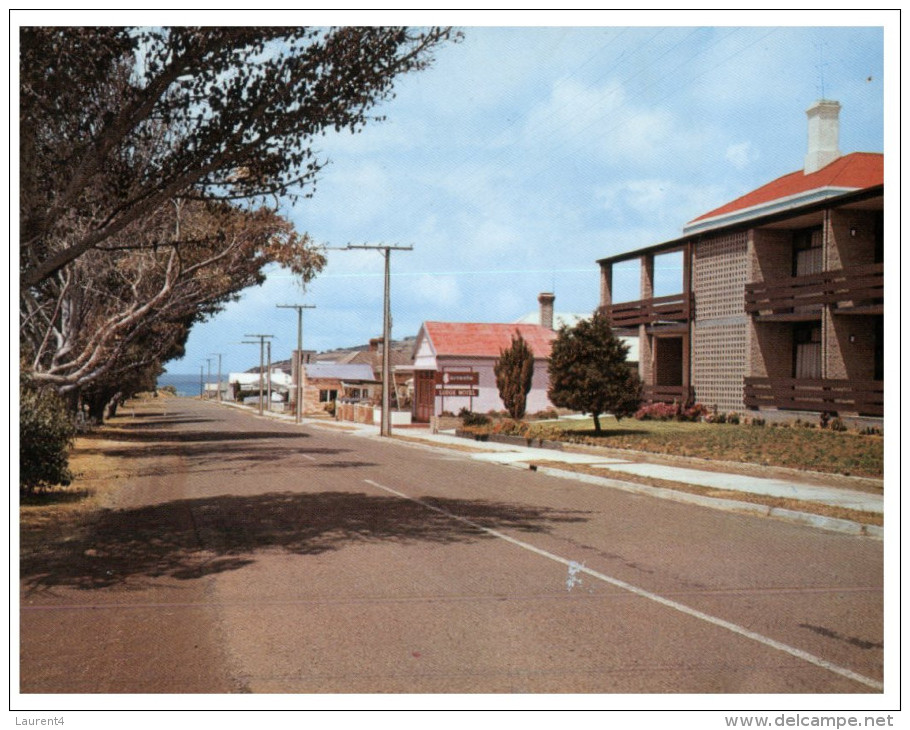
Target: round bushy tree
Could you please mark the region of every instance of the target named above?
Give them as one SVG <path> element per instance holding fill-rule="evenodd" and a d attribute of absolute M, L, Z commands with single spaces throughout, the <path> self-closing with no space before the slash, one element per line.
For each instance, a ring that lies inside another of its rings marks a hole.
<path fill-rule="evenodd" d="M 531 388 L 534 369 L 534 354 L 520 333 L 516 331 L 509 349 L 501 351 L 500 357 L 494 365 L 494 371 L 499 393 L 505 407 L 513 419 L 518 420 L 522 419 L 526 413 L 527 396 Z"/>
<path fill-rule="evenodd" d="M 601 433 L 600 414 L 610 413 L 618 419 L 635 414 L 641 402 L 641 382 L 639 376 L 627 363 L 628 346 L 614 335 L 608 317 L 598 312 L 590 319 L 580 321 L 573 327 L 563 327 L 553 344 L 548 366 L 549 376 L 549 399 L 555 405 L 592 415 L 596 432 Z"/>
<path fill-rule="evenodd" d="M 20 386 L 20 492 L 27 493 L 60 485 L 65 486 L 71 483 L 72 475 L 68 467 L 68 454 L 75 432 L 73 421 L 62 400 L 52 389 L 35 387 L 26 379 Z"/>

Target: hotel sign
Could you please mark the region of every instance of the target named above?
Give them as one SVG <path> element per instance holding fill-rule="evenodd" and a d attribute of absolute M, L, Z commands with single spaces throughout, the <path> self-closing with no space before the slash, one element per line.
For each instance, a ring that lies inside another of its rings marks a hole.
<path fill-rule="evenodd" d="M 464 371 L 447 371 L 436 372 L 435 383 L 437 396 L 446 397 L 478 397 L 479 373 Z"/>

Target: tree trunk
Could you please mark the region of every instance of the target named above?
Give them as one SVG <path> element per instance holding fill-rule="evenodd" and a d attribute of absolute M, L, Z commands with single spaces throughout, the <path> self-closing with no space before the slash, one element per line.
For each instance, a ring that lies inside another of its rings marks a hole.
<path fill-rule="evenodd" d="M 595 430 L 596 433 L 599 434 L 601 433 L 601 426 L 599 417 L 599 413 L 592 413 L 592 417 L 594 422 Z"/>
<path fill-rule="evenodd" d="M 91 423 L 99 425 L 103 423 L 105 414 L 106 402 L 101 398 L 96 396 L 91 398 L 87 401 L 88 413 L 88 417 Z"/>
<path fill-rule="evenodd" d="M 122 397 L 122 393 L 118 392 L 114 397 L 109 400 L 105 408 L 105 414 L 104 416 L 105 420 L 111 419 L 115 416 Z"/>

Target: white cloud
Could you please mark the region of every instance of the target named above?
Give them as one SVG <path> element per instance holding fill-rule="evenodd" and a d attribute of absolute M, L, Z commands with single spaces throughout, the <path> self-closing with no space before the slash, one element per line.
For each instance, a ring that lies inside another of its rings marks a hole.
<path fill-rule="evenodd" d="M 630 209 L 639 213 L 651 213 L 664 208 L 668 193 L 668 189 L 671 185 L 670 181 L 655 179 L 644 179 L 615 184 L 597 189 L 596 196 L 601 199 L 606 210 L 621 215 L 626 211 Z"/>
<path fill-rule="evenodd" d="M 408 293 L 414 296 L 419 303 L 430 302 L 437 306 L 455 307 L 459 303 L 461 296 L 460 288 L 455 277 L 442 275 L 422 274 L 414 280 L 407 280 Z"/>
<path fill-rule="evenodd" d="M 750 142 L 748 141 L 729 145 L 726 150 L 724 158 L 738 169 L 745 169 L 749 164 L 758 159 L 759 155 Z"/>
<path fill-rule="evenodd" d="M 680 129 L 675 129 L 672 115 L 663 108 L 636 104 L 629 98 L 625 87 L 616 79 L 600 85 L 586 85 L 574 78 L 561 78 L 553 84 L 549 98 L 530 115 L 524 129 L 528 144 L 541 144 L 545 139 L 549 148 L 562 154 L 595 154 L 605 162 L 650 161 L 663 154 L 663 150 L 684 132 Z"/>
<path fill-rule="evenodd" d="M 646 178 L 626 181 L 598 187 L 593 193 L 608 214 L 611 227 L 619 227 L 631 230 L 637 227 L 652 230 L 652 235 L 660 228 L 679 232 L 685 223 L 718 204 L 719 187 L 712 184 L 704 185 L 669 179 Z"/>

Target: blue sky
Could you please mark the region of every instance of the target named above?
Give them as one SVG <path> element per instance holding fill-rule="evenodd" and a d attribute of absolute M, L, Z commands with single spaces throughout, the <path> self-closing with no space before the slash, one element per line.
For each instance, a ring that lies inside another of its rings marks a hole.
<path fill-rule="evenodd" d="M 663 15 L 628 16 L 609 12 L 576 16 L 589 27 L 554 27 L 574 19 L 563 14 L 532 15 L 537 27 L 462 25 L 464 41 L 441 48 L 431 69 L 399 80 L 396 98 L 377 110 L 388 118 L 356 135 L 337 135 L 321 140 L 320 153 L 329 160 L 313 197 L 285 210 L 298 229 L 330 247 L 381 243 L 413 246 L 413 251 L 392 254 L 393 338 L 415 336 L 423 320 L 510 322 L 536 309 L 538 292 L 554 291 L 557 310 L 590 314 L 599 304 L 599 258 L 678 237 L 687 221 L 770 180 L 801 168 L 806 151 L 806 108 L 822 96 L 841 102 L 841 151 L 884 151 L 885 39 L 893 14 L 783 13 L 764 15 L 675 14 L 673 27 L 648 25 Z M 296 313 L 277 304 L 304 303 L 317 307 L 304 312 L 304 347 L 320 351 L 363 343 L 382 333 L 383 257 L 374 251 L 329 251 L 329 265 L 304 291 L 291 275 L 275 269 L 264 286 L 246 291 L 240 301 L 192 331 L 184 359 L 167 364 L 170 372 L 196 372 L 215 353 L 223 353 L 223 370 L 236 371 L 258 364 L 258 347 L 239 344 L 246 333 L 273 333 L 273 359 L 287 358 L 296 343 Z M 672 260 L 663 275 L 673 280 Z"/>

